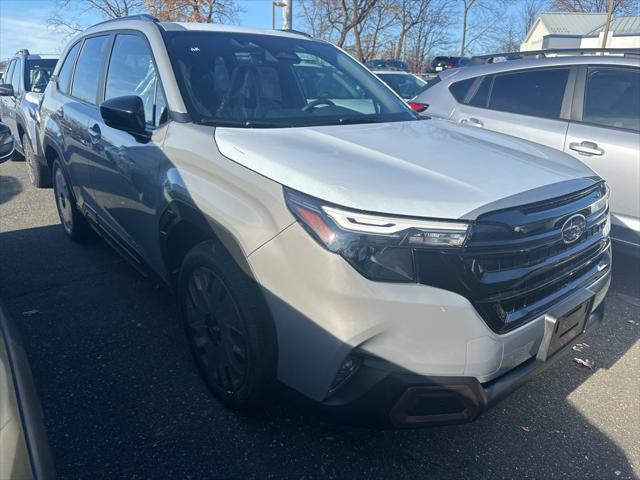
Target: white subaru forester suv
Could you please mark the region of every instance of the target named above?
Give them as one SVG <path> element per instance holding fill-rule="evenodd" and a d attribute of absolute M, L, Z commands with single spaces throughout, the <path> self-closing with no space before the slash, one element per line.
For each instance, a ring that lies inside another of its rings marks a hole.
<path fill-rule="evenodd" d="M 64 231 L 76 242 L 92 230 L 98 233 L 138 268 L 161 279 L 177 296 L 184 327 L 204 379 L 218 398 L 236 409 L 262 404 L 277 381 L 352 421 L 398 426 L 430 425 L 471 421 L 550 363 L 587 330 L 601 322 L 611 272 L 608 190 L 601 178 L 577 160 L 555 150 L 507 136 L 434 119 L 420 119 L 390 88 L 347 54 L 329 44 L 295 32 L 265 31 L 197 24 L 163 23 L 146 16 L 113 20 L 91 27 L 70 42 L 47 88 L 41 111 L 41 139 Z"/>

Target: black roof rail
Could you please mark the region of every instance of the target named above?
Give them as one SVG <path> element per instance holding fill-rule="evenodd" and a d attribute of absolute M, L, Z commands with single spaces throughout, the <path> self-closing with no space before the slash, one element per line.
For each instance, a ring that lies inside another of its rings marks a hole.
<path fill-rule="evenodd" d="M 626 56 L 640 56 L 640 49 L 628 48 L 561 48 L 559 49 L 553 49 L 529 51 L 510 52 L 489 54 L 485 55 L 473 56 L 471 59 L 471 65 L 477 65 L 481 64 L 494 63 L 495 59 L 513 60 L 518 59 L 527 59 L 536 58 L 534 59 L 548 58 L 549 53 L 555 56 L 562 55 L 592 55 L 600 53 L 616 54 Z"/>
<path fill-rule="evenodd" d="M 134 15 L 125 16 L 121 17 L 118 17 L 102 21 L 92 26 L 93 27 L 109 23 L 128 20 L 144 20 L 153 22 L 158 24 L 159 19 L 151 15 L 147 14 L 136 14 Z"/>
<path fill-rule="evenodd" d="M 280 31 L 297 34 L 302 35 L 309 38 L 314 38 L 310 34 L 305 32 L 293 29 L 280 29 Z"/>
<path fill-rule="evenodd" d="M 17 51 L 15 55 L 30 55 L 30 54 L 29 50 L 25 48 L 26 49 L 21 49 Z"/>

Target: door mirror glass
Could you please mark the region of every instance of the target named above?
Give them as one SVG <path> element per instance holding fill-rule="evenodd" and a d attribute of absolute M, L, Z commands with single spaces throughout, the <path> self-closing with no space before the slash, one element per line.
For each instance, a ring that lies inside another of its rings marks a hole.
<path fill-rule="evenodd" d="M 0 87 L 0 96 L 14 96 L 14 90 L 12 85 L 10 84 L 1 84 Z"/>
<path fill-rule="evenodd" d="M 137 96 L 121 96 L 105 100 L 100 106 L 101 115 L 106 125 L 112 128 L 120 130 L 136 135 L 146 135 L 144 105 L 142 99 Z"/>
<path fill-rule="evenodd" d="M 10 129 L 5 124 L 0 124 L 0 163 L 7 161 L 12 155 L 14 148 L 14 144 L 12 135 Z"/>

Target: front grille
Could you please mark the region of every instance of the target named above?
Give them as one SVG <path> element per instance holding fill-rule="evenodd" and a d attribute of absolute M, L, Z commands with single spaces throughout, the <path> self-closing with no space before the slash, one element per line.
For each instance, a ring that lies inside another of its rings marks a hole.
<path fill-rule="evenodd" d="M 413 251 L 420 282 L 460 293 L 469 299 L 488 325 L 496 332 L 504 333 L 541 315 L 553 305 L 577 289 L 607 273 L 610 263 L 610 244 L 607 231 L 608 209 L 606 205 L 606 185 L 599 183 L 589 188 L 570 195 L 520 207 L 501 210 L 482 215 L 473 223 L 466 246 L 460 251 L 431 250 Z M 586 218 L 586 229 L 574 243 L 565 243 L 562 237 L 562 227 L 568 219 L 578 214 Z"/>

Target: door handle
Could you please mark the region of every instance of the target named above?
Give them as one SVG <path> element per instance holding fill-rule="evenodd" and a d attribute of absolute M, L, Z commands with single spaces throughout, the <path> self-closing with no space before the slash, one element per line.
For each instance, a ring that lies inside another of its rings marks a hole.
<path fill-rule="evenodd" d="M 569 148 L 574 151 L 578 152 L 579 154 L 593 156 L 600 156 L 604 154 L 604 150 L 598 146 L 595 142 L 584 141 L 579 143 L 576 142 L 570 143 Z"/>
<path fill-rule="evenodd" d="M 481 128 L 484 126 L 483 122 L 476 118 L 470 117 L 472 118 L 466 118 L 461 120 L 460 123 L 467 124 L 476 127 Z"/>
<path fill-rule="evenodd" d="M 100 141 L 101 136 L 101 132 L 100 128 L 98 124 L 95 124 L 87 129 L 91 140 L 91 143 L 95 145 L 96 144 Z"/>

